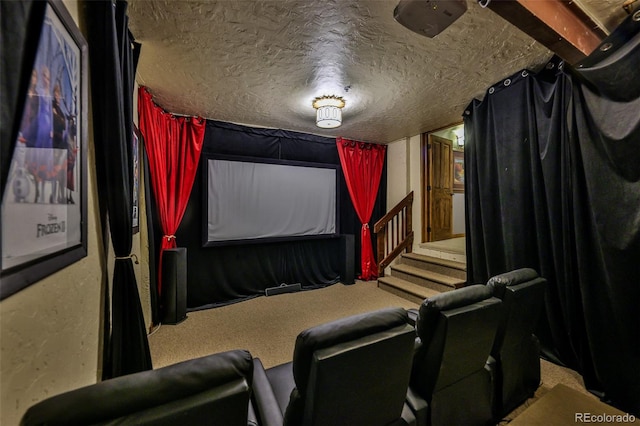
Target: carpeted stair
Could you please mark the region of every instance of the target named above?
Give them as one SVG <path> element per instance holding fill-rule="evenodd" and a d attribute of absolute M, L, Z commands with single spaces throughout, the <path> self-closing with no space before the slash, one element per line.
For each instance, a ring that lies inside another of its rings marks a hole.
<path fill-rule="evenodd" d="M 425 299 L 433 295 L 462 287 L 466 284 L 466 263 L 414 253 L 403 253 L 391 267 L 391 274 L 378 279 L 378 287 L 406 299 L 419 304 Z"/>

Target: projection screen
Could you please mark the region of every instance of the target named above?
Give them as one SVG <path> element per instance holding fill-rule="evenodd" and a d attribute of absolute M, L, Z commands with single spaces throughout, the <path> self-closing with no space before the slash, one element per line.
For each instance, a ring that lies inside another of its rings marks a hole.
<path fill-rule="evenodd" d="M 338 233 L 337 212 L 338 189 L 337 166 L 332 164 L 298 163 L 273 160 L 206 158 L 206 224 L 204 246 L 220 245 L 227 243 L 256 242 L 271 240 L 333 236 Z"/>

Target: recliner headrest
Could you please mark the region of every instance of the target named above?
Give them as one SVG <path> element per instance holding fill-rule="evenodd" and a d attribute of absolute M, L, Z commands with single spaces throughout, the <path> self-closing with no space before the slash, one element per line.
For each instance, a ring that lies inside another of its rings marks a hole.
<path fill-rule="evenodd" d="M 506 287 L 516 285 L 533 280 L 539 277 L 537 272 L 533 269 L 529 268 L 522 268 L 494 276 L 487 282 L 487 286 L 492 287 L 495 296 L 501 299 L 503 298 Z"/>
<path fill-rule="evenodd" d="M 48 398 L 29 408 L 21 420 L 21 425 L 66 424 L 91 424 L 105 422 L 166 404 L 207 391 L 221 384 L 236 380 L 245 380 L 248 384 L 252 383 L 253 371 L 252 355 L 247 350 L 233 350 L 182 362 L 153 370 L 144 371 L 114 378 Z"/>
<path fill-rule="evenodd" d="M 388 308 L 376 311 L 348 317 L 313 327 L 301 332 L 297 337 L 294 350 L 293 363 L 294 378 L 298 389 L 303 392 L 307 385 L 311 366 L 313 353 L 318 350 L 363 337 L 372 334 L 392 329 L 407 324 L 408 316 L 405 310 L 401 308 Z"/>
<path fill-rule="evenodd" d="M 457 308 L 485 300 L 493 296 L 493 288 L 482 284 L 477 284 L 442 293 L 428 298 L 423 301 L 419 309 L 418 317 L 416 323 L 416 330 L 421 339 L 425 339 L 427 330 L 433 330 L 435 323 L 440 312 Z"/>

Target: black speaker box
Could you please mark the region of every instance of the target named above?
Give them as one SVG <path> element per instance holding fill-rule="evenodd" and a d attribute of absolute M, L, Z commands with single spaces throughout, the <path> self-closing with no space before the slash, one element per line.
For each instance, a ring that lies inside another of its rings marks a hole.
<path fill-rule="evenodd" d="M 355 249 L 354 234 L 344 234 L 340 236 L 340 244 L 341 252 L 340 261 L 341 259 L 340 277 L 343 284 L 355 284 L 355 257 L 354 253 Z"/>
<path fill-rule="evenodd" d="M 167 249 L 163 251 L 162 268 L 162 324 L 177 324 L 186 319 L 187 279 L 187 249 L 183 247 L 179 248 Z"/>
<path fill-rule="evenodd" d="M 265 296 L 271 296 L 280 294 L 296 292 L 301 291 L 301 283 L 289 284 L 284 283 L 279 286 L 272 287 L 265 289 Z"/>
<path fill-rule="evenodd" d="M 449 26 L 463 14 L 467 9 L 467 5 L 466 0 L 401 0 L 394 10 L 394 19 L 399 23 L 415 33 L 432 38 L 441 32 Z"/>

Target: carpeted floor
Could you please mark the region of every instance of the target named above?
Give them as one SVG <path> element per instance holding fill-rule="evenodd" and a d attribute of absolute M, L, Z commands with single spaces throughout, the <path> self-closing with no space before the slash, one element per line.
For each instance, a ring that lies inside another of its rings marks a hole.
<path fill-rule="evenodd" d="M 177 325 L 163 325 L 151 334 L 149 341 L 154 369 L 185 360 L 233 349 L 247 349 L 253 356 L 261 359 L 266 368 L 290 361 L 292 357 L 295 340 L 298 333 L 310 327 L 343 317 L 389 307 L 417 308 L 415 304 L 378 288 L 375 281 L 356 281 L 355 285 L 336 284 L 322 289 L 265 297 L 259 297 L 224 307 L 188 313 L 188 319 Z M 598 399 L 585 390 L 581 376 L 573 371 L 543 360 L 541 360 L 542 383 L 535 396 L 507 416 L 500 424 L 506 424 L 557 384 L 563 384 L 593 398 Z"/>
<path fill-rule="evenodd" d="M 394 306 L 406 308 L 414 308 L 418 305 L 379 289 L 375 281 L 366 282 L 358 281 L 353 285 L 337 284 L 321 289 L 256 298 L 227 306 L 188 313 L 188 319 L 177 325 L 163 325 L 149 337 L 150 346 L 154 369 L 184 360 L 233 349 L 248 349 L 253 356 L 261 359 L 266 368 L 286 362 L 291 361 L 296 336 L 307 328 L 343 317 Z"/>

